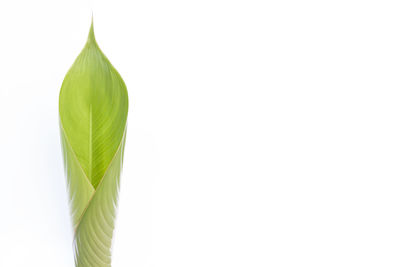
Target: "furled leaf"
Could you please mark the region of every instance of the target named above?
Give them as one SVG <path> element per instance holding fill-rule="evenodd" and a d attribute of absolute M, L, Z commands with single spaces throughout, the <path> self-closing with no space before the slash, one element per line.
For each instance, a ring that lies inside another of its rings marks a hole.
<path fill-rule="evenodd" d="M 60 93 L 59 102 L 60 128 L 64 162 L 70 201 L 70 207 L 74 231 L 74 241 L 75 263 L 76 267 L 104 267 L 111 266 L 111 247 L 118 196 L 120 175 L 122 167 L 126 130 L 128 107 L 128 97 L 125 84 L 116 70 L 101 51 L 95 39 L 92 23 L 86 45 L 64 78 Z"/>

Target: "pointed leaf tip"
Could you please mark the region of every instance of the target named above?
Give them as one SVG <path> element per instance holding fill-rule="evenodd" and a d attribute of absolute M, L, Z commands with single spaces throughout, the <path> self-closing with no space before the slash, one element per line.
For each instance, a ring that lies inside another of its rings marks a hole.
<path fill-rule="evenodd" d="M 88 38 L 88 42 L 96 42 L 94 31 L 93 20 L 93 16 L 92 14 L 91 24 L 89 33 Z"/>

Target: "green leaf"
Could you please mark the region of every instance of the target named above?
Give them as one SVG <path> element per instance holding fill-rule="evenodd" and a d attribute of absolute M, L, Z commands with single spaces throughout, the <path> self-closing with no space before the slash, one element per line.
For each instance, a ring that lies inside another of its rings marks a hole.
<path fill-rule="evenodd" d="M 77 267 L 100 267 L 111 266 L 111 247 L 118 196 L 120 175 L 122 167 L 126 130 L 128 107 L 128 96 L 125 84 L 119 74 L 102 52 L 95 39 L 92 21 L 87 43 L 66 75 L 61 88 L 59 100 L 60 129 L 65 171 L 70 201 L 71 216 L 74 228 L 74 241 L 75 263 Z"/>

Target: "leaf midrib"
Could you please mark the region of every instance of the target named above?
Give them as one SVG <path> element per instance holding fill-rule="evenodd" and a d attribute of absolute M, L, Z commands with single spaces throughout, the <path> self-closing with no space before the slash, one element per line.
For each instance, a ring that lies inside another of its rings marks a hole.
<path fill-rule="evenodd" d="M 93 165 L 93 154 L 92 156 L 93 150 L 93 136 L 92 115 L 92 104 L 90 104 L 89 107 L 89 149 L 89 168 L 88 173 L 89 171 L 88 178 L 90 179 L 90 183 L 91 183 L 95 190 L 98 188 L 93 185 L 92 169 Z"/>

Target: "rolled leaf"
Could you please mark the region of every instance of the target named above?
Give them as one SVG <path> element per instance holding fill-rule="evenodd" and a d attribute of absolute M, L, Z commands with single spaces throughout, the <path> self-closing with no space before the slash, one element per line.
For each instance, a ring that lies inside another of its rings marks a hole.
<path fill-rule="evenodd" d="M 70 208 L 74 231 L 74 251 L 76 267 L 106 267 L 111 266 L 111 248 L 118 197 L 119 185 L 123 159 L 128 109 L 128 97 L 126 85 L 118 73 L 100 49 L 95 39 L 92 21 L 87 43 L 64 78 L 59 97 L 59 108 L 61 139 L 66 177 L 70 203 Z"/>

